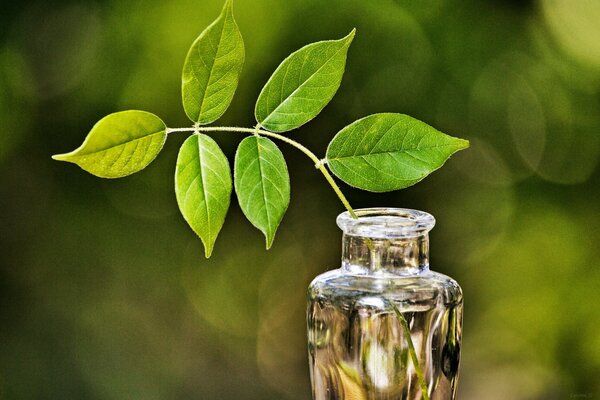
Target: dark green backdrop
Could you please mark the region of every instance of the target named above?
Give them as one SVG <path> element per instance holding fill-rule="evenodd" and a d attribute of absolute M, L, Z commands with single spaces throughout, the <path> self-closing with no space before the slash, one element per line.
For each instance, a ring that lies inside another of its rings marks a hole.
<path fill-rule="evenodd" d="M 49 155 L 74 149 L 97 120 L 110 112 L 134 107 L 159 114 L 172 127 L 189 125 L 180 102 L 180 71 L 187 49 L 195 37 L 217 16 L 222 3 L 211 0 L 73 1 L 64 2 L 14 2 L 2 6 L 0 29 L 0 399 L 306 399 L 310 397 L 304 328 L 305 287 L 316 274 L 339 265 L 340 233 L 333 220 L 343 207 L 310 162 L 292 148 L 282 147 L 291 171 L 292 201 L 271 251 L 263 251 L 264 238 L 243 218 L 235 200 L 211 260 L 204 260 L 200 242 L 178 214 L 173 188 L 176 152 L 185 135 L 170 137 L 164 151 L 147 170 L 125 179 L 99 180 L 68 164 L 53 162 Z M 389 206 L 424 209 L 438 217 L 431 244 L 433 268 L 458 279 L 466 296 L 460 398 L 494 400 L 593 398 L 600 396 L 600 215 L 599 211 L 600 97 L 600 2 L 589 0 L 507 1 L 444 0 L 400 1 L 236 0 L 235 12 L 246 43 L 247 61 L 236 97 L 220 124 L 252 126 L 254 101 L 269 75 L 286 55 L 310 41 L 341 37 L 357 27 L 342 87 L 332 102 L 316 120 L 289 134 L 322 155 L 329 140 L 341 127 L 372 112 L 406 112 L 448 133 L 471 140 L 472 148 L 453 157 L 447 166 L 413 188 L 391 194 L 371 194 L 343 187 L 354 207 Z M 240 135 L 214 134 L 231 159 Z"/>

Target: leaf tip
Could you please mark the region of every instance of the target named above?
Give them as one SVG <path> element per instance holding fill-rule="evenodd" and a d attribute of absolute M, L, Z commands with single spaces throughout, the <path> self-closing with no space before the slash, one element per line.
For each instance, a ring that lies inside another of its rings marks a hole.
<path fill-rule="evenodd" d="M 66 153 L 62 154 L 56 154 L 51 156 L 53 160 L 62 161 L 68 161 L 69 157 L 69 153 Z"/>
<path fill-rule="evenodd" d="M 349 42 L 347 43 L 351 43 L 353 40 L 356 33 L 356 28 L 353 28 L 351 32 L 342 39 L 343 40 Z"/>
<path fill-rule="evenodd" d="M 465 139 L 458 139 L 460 142 L 459 150 L 463 150 L 469 148 L 470 146 L 470 141 Z"/>
<path fill-rule="evenodd" d="M 265 236 L 266 248 L 266 250 L 268 250 L 272 247 L 274 239 L 274 237 Z"/>
<path fill-rule="evenodd" d="M 204 244 L 205 254 L 205 258 L 208 259 L 211 257 L 213 250 L 213 246 L 211 245 Z"/>

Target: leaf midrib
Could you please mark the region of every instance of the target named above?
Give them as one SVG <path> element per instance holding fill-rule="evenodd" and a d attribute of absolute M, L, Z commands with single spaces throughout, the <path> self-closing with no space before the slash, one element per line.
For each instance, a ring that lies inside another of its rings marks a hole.
<path fill-rule="evenodd" d="M 263 119 L 262 123 L 267 123 L 268 119 L 272 117 L 274 113 L 291 99 L 294 95 L 297 92 L 325 66 L 332 59 L 342 50 L 345 48 L 342 45 L 334 54 L 325 61 L 324 61 L 322 65 L 306 79 L 289 95 L 286 98 L 283 102 L 282 102 L 274 109 Z M 282 87 L 284 82 L 282 80 Z"/>
<path fill-rule="evenodd" d="M 260 139 L 256 138 L 257 153 L 258 159 L 258 163 L 260 178 L 260 182 L 263 200 L 265 205 L 265 210 L 267 221 L 267 240 L 269 240 L 271 226 L 269 210 L 268 203 L 265 191 L 263 177 L 262 159 L 260 149 L 260 145 L 259 140 Z"/>
<path fill-rule="evenodd" d="M 156 135 L 161 134 L 165 132 L 165 128 L 160 130 L 141 137 L 136 138 L 132 140 L 120 143 L 110 147 L 97 151 L 86 153 L 81 154 L 75 153 L 68 157 L 82 157 L 87 156 L 94 155 L 106 152 L 121 146 L 124 146 L 128 144 L 136 142 L 140 140 L 146 139 Z M 82 146 L 82 150 L 84 149 Z"/>
<path fill-rule="evenodd" d="M 228 10 L 222 17 L 222 25 L 220 31 L 219 39 L 216 50 L 214 56 L 211 61 L 211 63 L 208 80 L 202 94 L 202 98 L 196 120 L 198 122 L 202 113 L 204 104 L 206 100 L 206 93 L 210 84 L 211 79 L 213 74 L 214 66 L 216 62 L 218 53 L 223 39 L 223 33 L 225 28 L 225 24 Z M 211 35 L 207 35 L 210 42 L 212 43 L 210 36 Z M 198 80 L 197 78 L 194 72 L 194 77 Z"/>
<path fill-rule="evenodd" d="M 359 158 L 367 156 L 384 154 L 399 153 L 408 153 L 408 151 L 420 151 L 446 147 L 454 147 L 459 148 L 461 147 L 453 144 L 447 144 L 443 145 L 439 145 L 426 147 L 421 149 L 417 148 L 406 149 L 391 151 L 385 151 L 371 152 L 363 154 L 356 154 L 345 156 L 332 157 L 328 157 L 328 160 L 332 161 L 345 159 L 352 158 Z"/>
<path fill-rule="evenodd" d="M 199 134 L 197 141 L 198 149 L 198 159 L 200 170 L 200 176 L 202 184 L 202 188 L 204 197 L 204 204 L 207 217 L 207 224 L 209 236 L 208 241 L 210 243 L 212 236 L 211 221 L 208 203 L 209 199 L 209 193 L 207 192 L 207 188 L 205 176 L 205 170 L 202 161 L 203 157 L 202 138 Z"/>

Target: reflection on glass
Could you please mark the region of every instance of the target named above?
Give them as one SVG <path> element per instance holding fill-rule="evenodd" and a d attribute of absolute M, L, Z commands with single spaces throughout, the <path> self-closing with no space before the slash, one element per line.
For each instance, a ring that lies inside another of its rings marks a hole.
<path fill-rule="evenodd" d="M 307 319 L 309 353 L 313 395 L 314 400 L 359 400 L 426 399 L 447 400 L 455 398 L 460 350 L 462 314 L 462 292 L 457 283 L 447 276 L 430 271 L 428 267 L 428 233 L 435 221 L 431 215 L 418 211 L 402 209 L 367 209 L 359 211 L 359 220 L 353 220 L 346 212 L 338 217 L 338 225 L 344 230 L 342 268 L 318 276 L 309 286 Z"/>

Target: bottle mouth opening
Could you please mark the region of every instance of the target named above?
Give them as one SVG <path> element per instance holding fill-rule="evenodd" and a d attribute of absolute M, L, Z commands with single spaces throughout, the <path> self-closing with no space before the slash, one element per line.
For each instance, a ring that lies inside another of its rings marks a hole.
<path fill-rule="evenodd" d="M 367 208 L 354 210 L 358 219 L 353 218 L 348 211 L 340 214 L 336 220 L 337 224 L 342 230 L 347 235 L 377 238 L 406 238 L 422 236 L 431 230 L 435 224 L 435 219 L 431 214 L 417 210 L 401 208 Z"/>

